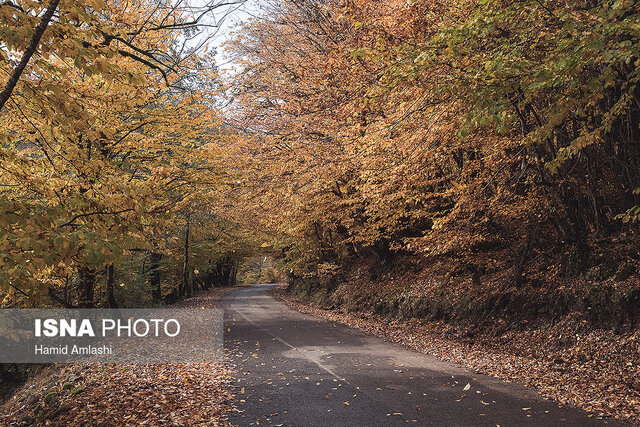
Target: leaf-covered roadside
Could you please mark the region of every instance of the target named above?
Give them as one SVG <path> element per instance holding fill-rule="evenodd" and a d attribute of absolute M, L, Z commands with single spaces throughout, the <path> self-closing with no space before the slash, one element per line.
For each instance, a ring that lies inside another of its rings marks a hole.
<path fill-rule="evenodd" d="M 640 425 L 640 331 L 625 333 L 617 335 L 610 331 L 586 331 L 580 321 L 574 317 L 569 316 L 552 327 L 526 329 L 522 331 L 512 331 L 496 336 L 489 331 L 482 332 L 461 330 L 444 323 L 415 319 L 404 321 L 395 320 L 391 321 L 380 316 L 362 312 L 348 313 L 338 310 L 329 310 L 306 304 L 294 299 L 282 289 L 277 289 L 273 294 L 295 309 L 343 324 L 461 365 L 467 369 L 505 379 L 509 382 L 517 382 L 536 389 L 541 395 L 556 400 L 559 404 L 576 406 L 597 417 L 606 416 L 613 417 Z"/>
<path fill-rule="evenodd" d="M 0 423 L 11 426 L 40 424 L 61 426 L 74 425 L 225 425 L 224 414 L 228 409 L 227 373 L 223 365 L 207 364 L 177 364 L 153 365 L 109 364 L 111 365 L 69 366 L 49 375 L 36 385 L 28 385 L 26 389 L 20 392 L 3 408 Z"/>
<path fill-rule="evenodd" d="M 81 425 L 227 425 L 225 414 L 230 408 L 231 395 L 228 390 L 230 372 L 224 364 L 129 364 L 57 365 L 51 366 L 15 393 L 14 397 L 0 407 L 0 425 L 14 426 L 37 425 L 70 426 Z M 215 289 L 175 304 L 183 308 L 208 306 L 212 308 L 221 297 L 233 287 Z"/>

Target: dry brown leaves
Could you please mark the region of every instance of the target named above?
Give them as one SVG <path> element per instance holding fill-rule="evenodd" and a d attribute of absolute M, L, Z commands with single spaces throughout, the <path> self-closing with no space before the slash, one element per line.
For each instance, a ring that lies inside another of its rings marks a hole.
<path fill-rule="evenodd" d="M 168 426 L 191 425 L 227 425 L 225 414 L 230 408 L 231 395 L 228 390 L 229 370 L 222 364 L 204 364 L 108 364 L 51 366 L 16 392 L 17 393 L 0 408 L 0 425 L 15 426 L 38 424 L 57 426 L 96 425 L 161 425 Z M 219 288 L 177 303 L 177 307 L 191 307 L 214 306 L 220 297 L 233 288 Z"/>
<path fill-rule="evenodd" d="M 224 414 L 228 409 L 227 401 L 231 398 L 227 389 L 228 373 L 221 364 L 174 364 L 156 365 L 106 364 L 104 365 L 68 366 L 51 375 L 37 386 L 32 385 L 15 396 L 3 409 L 0 424 L 13 426 L 39 423 L 57 426 L 80 425 L 225 425 Z"/>

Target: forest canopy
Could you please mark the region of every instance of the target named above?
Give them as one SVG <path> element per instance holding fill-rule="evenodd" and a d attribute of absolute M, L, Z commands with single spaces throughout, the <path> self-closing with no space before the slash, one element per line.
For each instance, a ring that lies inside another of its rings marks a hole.
<path fill-rule="evenodd" d="M 365 1 L 289 1 L 272 3 L 265 16 L 246 25 L 233 46 L 242 63 L 243 72 L 232 81 L 236 108 L 232 117 L 245 132 L 242 151 L 259 160 L 252 179 L 264 205 L 271 207 L 270 227 L 290 240 L 284 247 L 294 275 L 331 276 L 342 284 L 354 261 L 373 256 L 377 263 L 417 255 L 419 264 L 437 278 L 446 292 L 510 294 L 544 283 L 552 294 L 568 279 L 583 276 L 595 268 L 604 279 L 624 269 L 633 271 L 639 255 L 632 242 L 639 213 L 640 161 L 638 140 L 640 103 L 639 5 L 632 1 L 446 1 L 428 0 L 379 2 Z M 636 285 L 625 297 L 631 306 L 638 291 Z"/>
<path fill-rule="evenodd" d="M 573 278 L 632 276 L 638 256 L 633 244 L 640 212 L 639 99 L 640 58 L 639 7 L 634 1 L 471 0 L 443 1 L 293 0 L 262 2 L 260 15 L 242 24 L 228 47 L 236 65 L 235 73 L 220 74 L 201 32 L 220 23 L 213 18 L 228 2 L 188 3 L 155 0 L 127 3 L 100 1 L 4 2 L 0 7 L 1 66 L 4 103 L 1 112 L 0 222 L 1 285 L 10 303 L 88 305 L 113 300 L 113 267 L 126 266 L 120 273 L 157 302 L 171 293 L 188 294 L 196 284 L 233 282 L 242 258 L 266 252 L 281 259 L 292 282 L 299 278 L 343 280 L 361 260 L 391 267 L 408 259 L 432 274 L 442 291 L 506 296 L 543 284 L 550 295 Z M 632 287 L 623 295 L 631 302 L 638 291 Z M 160 286 L 156 273 L 164 268 L 165 283 Z"/>
<path fill-rule="evenodd" d="M 114 305 L 114 264 L 119 272 L 118 284 L 139 295 L 151 286 L 148 297 L 156 302 L 177 285 L 181 294 L 190 294 L 193 280 L 207 282 L 210 275 L 232 275 L 235 260 L 227 267 L 219 267 L 241 252 L 247 238 L 222 211 L 236 180 L 234 170 L 224 163 L 223 147 L 230 136 L 223 126 L 216 96 L 219 84 L 212 51 L 207 51 L 206 27 L 216 26 L 215 13 L 222 14 L 232 2 L 199 2 L 143 1 L 139 2 L 87 1 L 53 1 L 48 4 L 30 1 L 3 2 L 0 6 L 0 82 L 4 88 L 0 116 L 0 283 L 8 304 L 84 306 Z M 168 276 L 162 291 L 160 280 L 161 269 Z M 191 276 L 200 268 L 200 278 Z"/>

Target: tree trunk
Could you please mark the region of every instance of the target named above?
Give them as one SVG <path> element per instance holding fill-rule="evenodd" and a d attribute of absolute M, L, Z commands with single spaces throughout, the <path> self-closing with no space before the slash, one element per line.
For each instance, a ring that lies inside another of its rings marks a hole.
<path fill-rule="evenodd" d="M 95 271 L 87 267 L 81 267 L 79 271 L 80 280 L 79 285 L 79 307 L 84 308 L 94 308 L 94 289 L 96 277 L 95 275 Z"/>
<path fill-rule="evenodd" d="M 188 220 L 187 223 L 185 233 L 184 258 L 182 278 L 182 284 L 180 292 L 180 296 L 185 296 L 190 297 L 192 292 L 189 279 L 189 265 L 188 261 L 189 255 L 189 241 L 190 223 Z"/>
<path fill-rule="evenodd" d="M 201 279 L 200 275 L 196 275 L 192 270 L 191 275 L 191 285 L 193 293 L 197 293 L 201 287 Z"/>
<path fill-rule="evenodd" d="M 162 295 L 161 288 L 161 284 L 160 263 L 162 258 L 162 254 L 153 251 L 150 255 L 150 269 L 149 273 L 151 289 L 152 299 L 154 303 L 160 302 Z"/>
<path fill-rule="evenodd" d="M 0 112 L 4 105 L 9 98 L 19 79 L 26 67 L 30 59 L 35 52 L 42 36 L 48 25 L 58 5 L 59 0 L 52 0 L 46 10 L 34 32 L 30 42 L 22 57 L 20 62 L 14 70 L 0 95 Z"/>
<path fill-rule="evenodd" d="M 231 270 L 226 262 L 225 262 L 222 268 L 222 272 L 221 283 L 222 286 L 228 286 L 229 284 L 230 277 L 231 273 Z"/>
<path fill-rule="evenodd" d="M 235 286 L 237 283 L 237 274 L 238 266 L 236 262 L 234 261 L 233 260 L 233 265 L 232 267 L 230 281 L 229 285 L 231 286 Z"/>
<path fill-rule="evenodd" d="M 106 308 L 117 308 L 119 307 L 115 299 L 114 290 L 114 266 L 115 265 L 111 264 L 106 267 Z"/>

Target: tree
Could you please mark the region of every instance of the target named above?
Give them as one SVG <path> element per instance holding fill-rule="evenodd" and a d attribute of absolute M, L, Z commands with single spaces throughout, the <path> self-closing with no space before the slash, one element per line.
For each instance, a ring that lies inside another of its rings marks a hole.
<path fill-rule="evenodd" d="M 274 2 L 265 17 L 248 24 L 234 46 L 244 65 L 234 82 L 237 127 L 245 130 L 238 154 L 255 167 L 247 190 L 267 212 L 264 225 L 289 238 L 284 244 L 292 267 L 315 271 L 320 264 L 348 265 L 354 257 L 374 256 L 383 261 L 400 254 L 418 254 L 473 273 L 474 283 L 481 282 L 481 276 L 506 272 L 504 289 L 522 286 L 528 264 L 556 250 L 567 251 L 566 263 L 584 269 L 592 241 L 623 229 L 618 214 L 629 220 L 638 215 L 638 197 L 632 191 L 639 187 L 638 117 L 639 111 L 637 81 L 640 72 L 635 27 L 639 11 L 634 2 L 605 1 L 571 4 L 555 1 L 456 1 L 375 2 L 360 0 L 342 2 L 296 1 Z"/>
<path fill-rule="evenodd" d="M 195 7 L 183 2 L 138 2 L 124 6 L 117 2 L 63 2 L 46 24 L 53 2 L 47 12 L 39 2 L 6 2 L 0 5 L 2 36 L 0 47 L 2 74 L 11 78 L 1 82 L 6 100 L 0 116 L 0 222 L 1 286 L 14 297 L 24 298 L 29 305 L 46 302 L 75 277 L 78 286 L 77 303 L 93 305 L 96 274 L 131 251 L 151 248 L 155 231 L 171 221 L 173 209 L 197 192 L 211 192 L 221 173 L 220 147 L 211 142 L 219 137 L 219 121 L 213 94 L 208 89 L 191 84 L 194 73 L 215 83 L 216 75 L 202 40 L 191 42 L 194 29 L 212 25 L 209 14 L 232 3 L 216 1 Z"/>

